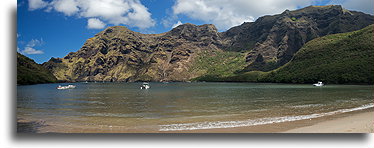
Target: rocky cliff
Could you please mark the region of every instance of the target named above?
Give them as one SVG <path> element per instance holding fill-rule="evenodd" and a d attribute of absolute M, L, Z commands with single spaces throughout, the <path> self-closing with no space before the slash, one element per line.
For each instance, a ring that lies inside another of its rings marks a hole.
<path fill-rule="evenodd" d="M 328 6 L 310 6 L 299 10 L 291 11 L 287 10 L 282 13 L 277 15 L 261 17 L 254 22 L 245 23 L 239 26 L 234 27 L 223 33 L 225 40 L 227 49 L 238 51 L 247 51 L 246 61 L 250 63 L 254 61 L 258 55 L 262 56 L 266 62 L 270 64 L 268 69 L 257 69 L 267 71 L 283 65 L 288 62 L 299 49 L 306 43 L 312 39 L 330 34 L 343 33 L 358 30 L 374 23 L 374 16 L 359 12 L 351 11 L 345 9 L 338 5 L 332 5 Z M 254 66 L 250 65 L 243 71 L 252 71 L 257 63 L 253 63 Z"/>
<path fill-rule="evenodd" d="M 110 27 L 99 33 L 92 38 L 88 39 L 79 51 L 70 53 L 63 58 L 53 58 L 43 65 L 53 71 L 55 76 L 60 80 L 79 81 L 185 81 L 198 76 L 189 70 L 196 56 L 203 51 L 220 51 L 220 38 L 216 28 L 212 25 L 204 25 L 198 26 L 191 24 L 185 24 L 175 28 L 169 32 L 161 34 L 141 34 L 130 30 L 122 26 L 118 26 Z"/>
<path fill-rule="evenodd" d="M 326 83 L 341 83 L 339 84 L 349 83 L 374 84 L 374 35 L 374 25 L 369 26 L 360 30 L 352 32 L 329 35 L 312 40 L 302 47 L 295 55 L 290 62 L 278 69 L 271 72 L 262 80 L 268 82 L 295 83 L 314 83 L 318 81 L 322 81 Z"/>
<path fill-rule="evenodd" d="M 331 6 L 317 7 L 311 6 L 295 11 L 286 11 L 281 14 L 270 16 L 264 16 L 253 22 L 246 23 L 232 28 L 225 32 L 218 32 L 214 25 L 202 25 L 184 24 L 177 27 L 168 32 L 160 34 L 141 34 L 120 26 L 109 27 L 86 41 L 82 48 L 76 52 L 70 53 L 63 58 L 53 58 L 42 65 L 52 71 L 58 80 L 79 81 L 187 81 L 200 76 L 209 75 L 217 76 L 256 70 L 266 71 L 274 69 L 288 62 L 299 49 L 308 41 L 324 35 L 352 31 L 366 27 L 374 22 L 373 16 L 359 12 L 345 10 L 340 6 Z"/>
<path fill-rule="evenodd" d="M 328 35 L 314 39 L 305 44 L 294 56 L 288 63 L 278 68 L 268 72 L 258 71 L 252 71 L 240 73 L 225 77 L 214 77 L 207 75 L 196 78 L 200 81 L 231 82 L 259 82 L 282 83 L 315 83 L 319 81 L 330 84 L 374 84 L 374 32 L 374 25 L 371 25 L 360 30 L 351 32 Z M 253 68 L 265 68 L 263 58 L 260 54 L 255 60 L 257 64 L 252 64 Z"/>

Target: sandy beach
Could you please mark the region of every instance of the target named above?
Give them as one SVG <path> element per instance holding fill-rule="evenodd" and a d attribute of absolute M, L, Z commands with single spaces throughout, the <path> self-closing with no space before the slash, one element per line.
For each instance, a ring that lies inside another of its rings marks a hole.
<path fill-rule="evenodd" d="M 25 133 L 23 132 L 40 133 L 113 133 L 374 133 L 374 112 L 373 107 L 369 109 L 334 115 L 319 118 L 304 120 L 271 124 L 244 127 L 228 128 L 207 129 L 197 130 L 171 131 L 158 131 L 156 127 L 145 129 L 128 129 L 123 126 L 118 126 L 114 127 L 108 126 L 83 126 L 71 125 L 51 124 L 45 123 L 45 125 L 41 125 L 40 122 L 34 122 L 18 121 L 18 132 Z"/>
<path fill-rule="evenodd" d="M 324 121 L 313 125 L 299 128 L 292 129 L 284 132 L 287 133 L 373 133 L 374 121 L 374 112 L 372 111 L 368 111 L 370 112 L 358 113 L 350 116 L 338 118 L 336 119 Z"/>
<path fill-rule="evenodd" d="M 313 119 L 288 122 L 255 126 L 241 127 L 233 128 L 211 129 L 198 130 L 180 131 L 172 131 L 168 133 L 172 133 L 226 133 L 373 133 L 374 129 L 374 112 L 373 108 L 364 110 L 353 112 L 334 115 Z"/>

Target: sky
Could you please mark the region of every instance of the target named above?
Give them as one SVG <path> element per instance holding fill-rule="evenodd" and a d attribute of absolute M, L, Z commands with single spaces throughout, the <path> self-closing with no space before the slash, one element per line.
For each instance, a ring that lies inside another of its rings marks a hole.
<path fill-rule="evenodd" d="M 282 13 L 285 9 L 292 10 L 298 9 L 312 5 L 329 5 L 333 4 L 342 5 L 345 9 L 364 12 L 369 14 L 373 14 L 374 0 L 260 0 L 262 1 L 254 0 L 17 0 L 17 51 L 31 58 L 38 63 L 42 63 L 47 61 L 52 57 L 64 57 L 70 52 L 75 52 L 79 50 L 87 39 L 92 37 L 109 26 L 125 26 L 132 30 L 146 34 L 153 34 L 166 32 L 179 25 L 185 23 L 190 23 L 198 25 L 205 24 L 213 24 L 217 27 L 219 31 L 224 31 L 234 26 L 237 26 L 245 22 L 251 22 L 262 16 Z"/>

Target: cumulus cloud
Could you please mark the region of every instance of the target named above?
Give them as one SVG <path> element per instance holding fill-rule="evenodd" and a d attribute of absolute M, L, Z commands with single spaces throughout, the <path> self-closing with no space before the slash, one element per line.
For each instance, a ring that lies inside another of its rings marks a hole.
<path fill-rule="evenodd" d="M 374 14 L 374 1 L 372 0 L 333 0 L 329 3 L 332 4 L 336 4 L 341 5 L 345 8 L 349 10 L 353 10 L 360 11 L 370 14 Z"/>
<path fill-rule="evenodd" d="M 48 3 L 42 0 L 29 0 L 29 10 L 34 10 L 43 8 L 47 6 L 48 4 Z"/>
<path fill-rule="evenodd" d="M 107 25 L 99 19 L 95 18 L 90 18 L 89 20 L 88 18 L 88 23 L 87 27 L 90 29 L 102 29 Z"/>
<path fill-rule="evenodd" d="M 225 30 L 231 27 L 239 25 L 245 22 L 254 21 L 259 17 L 264 15 L 268 15 L 277 14 L 282 12 L 287 9 L 292 10 L 302 7 L 308 6 L 314 4 L 321 0 L 297 0 L 293 1 L 289 0 L 261 0 L 260 2 L 257 0 L 193 0 L 195 1 L 187 0 L 177 0 L 172 8 L 174 15 L 184 15 L 190 18 L 202 21 L 208 23 L 212 23 L 216 25 L 219 30 Z"/>
<path fill-rule="evenodd" d="M 51 3 L 51 7 L 53 7 L 56 11 L 61 12 L 68 16 L 70 16 L 78 12 L 79 10 L 77 1 L 73 0 L 56 0 L 52 2 Z"/>
<path fill-rule="evenodd" d="M 36 49 L 33 47 L 38 46 L 40 46 L 44 44 L 44 42 L 41 38 L 40 40 L 36 39 L 32 39 L 32 40 L 28 42 L 24 49 L 25 50 L 20 50 L 17 46 L 17 51 L 21 52 L 23 54 L 43 54 L 45 53 L 41 50 Z"/>
<path fill-rule="evenodd" d="M 152 19 L 151 14 L 148 10 L 148 8 L 141 4 L 140 0 L 53 0 L 52 2 L 48 3 L 47 11 L 55 10 L 55 11 L 63 13 L 68 16 L 74 16 L 85 18 L 92 21 L 91 17 L 92 18 L 100 19 L 103 24 L 107 24 L 120 25 L 120 24 L 127 25 L 133 27 L 137 27 L 141 29 L 144 29 L 155 26 L 155 21 Z M 42 7 L 38 7 L 30 10 L 45 8 L 46 6 Z M 29 2 L 36 1 L 36 0 L 29 0 Z M 91 26 L 86 26 L 89 28 Z M 37 1 L 43 1 L 42 0 Z M 90 22 L 87 23 L 90 24 Z"/>
<path fill-rule="evenodd" d="M 172 28 L 174 28 L 182 24 L 181 20 L 180 22 L 179 20 L 176 24 L 172 25 Z"/>
<path fill-rule="evenodd" d="M 25 47 L 25 49 L 21 52 L 24 54 L 43 54 L 45 53 L 41 50 L 38 50 L 31 47 Z"/>

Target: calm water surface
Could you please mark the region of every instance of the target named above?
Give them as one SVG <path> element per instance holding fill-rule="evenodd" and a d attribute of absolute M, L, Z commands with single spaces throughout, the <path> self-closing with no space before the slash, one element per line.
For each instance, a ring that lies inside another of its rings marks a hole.
<path fill-rule="evenodd" d="M 68 90 L 57 90 L 56 86 L 68 84 L 45 84 L 22 86 L 17 86 L 17 119 L 43 120 L 47 123 L 78 126 L 119 126 L 129 129 L 150 129 L 162 131 L 187 130 L 217 128 L 248 126 L 307 119 L 360 110 L 373 107 L 373 86 L 365 85 L 327 85 L 323 87 L 314 87 L 310 85 L 242 83 L 150 83 L 151 89 L 145 90 L 140 89 L 141 83 L 76 83 L 77 88 Z"/>

